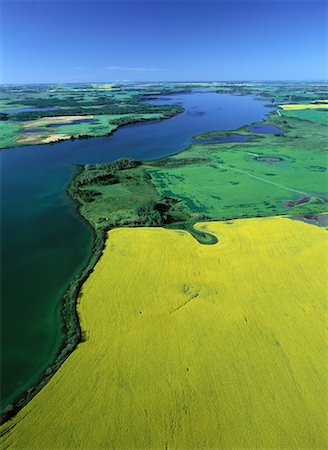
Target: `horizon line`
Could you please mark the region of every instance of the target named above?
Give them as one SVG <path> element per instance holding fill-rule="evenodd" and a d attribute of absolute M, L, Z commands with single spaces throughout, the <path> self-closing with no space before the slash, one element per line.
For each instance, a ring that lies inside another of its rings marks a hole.
<path fill-rule="evenodd" d="M 328 83 L 328 79 L 260 79 L 256 80 L 252 79 L 246 80 L 244 79 L 216 80 L 211 80 L 154 80 L 135 80 L 117 80 L 95 81 L 81 81 L 61 82 L 57 81 L 51 82 L 39 82 L 13 83 L 6 83 L 0 82 L 0 86 L 12 86 L 35 85 L 56 85 L 79 84 L 101 84 L 110 83 L 117 84 L 121 83 L 130 84 L 138 84 L 151 83 L 155 84 L 166 83 L 238 83 L 261 83 L 265 82 L 272 83 L 278 82 L 282 83 L 291 82 L 301 83 L 303 82 Z"/>

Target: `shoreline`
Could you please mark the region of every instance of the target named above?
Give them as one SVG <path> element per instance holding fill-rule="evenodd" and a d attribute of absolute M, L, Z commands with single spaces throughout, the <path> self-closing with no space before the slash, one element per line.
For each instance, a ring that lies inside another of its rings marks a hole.
<path fill-rule="evenodd" d="M 82 286 L 94 268 L 101 256 L 105 247 L 106 235 L 109 229 L 97 231 L 81 212 L 79 202 L 72 194 L 70 187 L 75 178 L 82 172 L 83 165 L 77 164 L 72 164 L 76 169 L 75 173 L 65 188 L 64 192 L 72 199 L 74 208 L 78 217 L 84 221 L 91 230 L 93 238 L 93 243 L 90 255 L 87 262 L 78 274 L 69 281 L 64 294 L 57 306 L 60 319 L 60 328 L 64 335 L 63 341 L 59 348 L 57 353 L 51 364 L 43 370 L 38 380 L 20 394 L 0 412 L 0 426 L 12 418 L 25 406 L 29 403 L 32 399 L 48 382 L 83 339 L 76 307 L 80 292 Z M 25 145 L 19 145 L 12 147 L 0 148 L 0 152 L 11 149 L 34 145 L 52 145 L 59 144 L 68 140 L 74 140 L 94 138 L 104 138 L 109 137 L 120 128 L 125 126 L 141 124 L 143 122 L 154 122 L 169 119 L 183 113 L 185 110 L 181 105 L 177 105 L 178 112 L 161 118 L 153 119 L 138 118 L 127 123 L 118 124 L 117 128 L 106 135 L 100 136 L 87 136 L 82 138 L 66 139 L 59 140 L 55 142 Z"/>
<path fill-rule="evenodd" d="M 72 199 L 78 215 L 91 229 L 93 237 L 93 243 L 89 259 L 85 266 L 69 283 L 62 298 L 58 304 L 60 317 L 62 318 L 61 329 L 65 336 L 56 356 L 52 363 L 44 371 L 37 382 L 33 384 L 30 388 L 24 391 L 10 404 L 0 413 L 0 424 L 3 424 L 15 416 L 48 382 L 83 339 L 77 310 L 76 306 L 79 298 L 81 288 L 99 260 L 103 252 L 106 241 L 106 235 L 110 228 L 101 231 L 97 231 L 81 212 L 81 204 L 70 189 L 75 178 L 77 178 L 83 169 L 84 164 L 74 164 L 76 171 L 65 189 L 65 193 Z M 147 119 L 138 120 L 140 121 L 120 125 L 108 135 L 98 137 L 109 137 L 121 127 L 131 125 L 137 125 L 147 121 Z M 48 145 L 60 144 L 66 140 L 61 140 L 47 144 Z M 188 146 L 174 154 L 178 154 L 187 150 L 191 146 Z M 186 110 L 182 107 L 182 111 L 172 116 L 168 117 L 168 119 L 184 112 Z M 149 122 L 156 122 L 167 118 L 149 120 Z M 187 231 L 195 237 L 190 229 L 194 226 L 187 227 Z M 264 121 L 270 113 L 266 113 L 263 119 Z M 13 147 L 7 147 L 0 150 L 8 150 Z M 168 156 L 155 159 L 160 161 Z M 89 136 L 81 139 L 88 139 L 94 136 Z M 17 146 L 13 148 L 18 148 L 23 146 Z M 42 143 L 37 145 L 47 145 Z M 194 230 L 196 235 L 198 230 Z"/>
<path fill-rule="evenodd" d="M 87 279 L 102 255 L 105 246 L 107 230 L 97 232 L 83 215 L 80 211 L 80 206 L 69 191 L 70 184 L 65 188 L 65 193 L 72 199 L 74 208 L 80 219 L 84 221 L 91 230 L 93 237 L 93 242 L 91 252 L 87 262 L 81 270 L 69 283 L 62 298 L 58 304 L 61 330 L 65 336 L 54 360 L 44 371 L 37 382 L 33 384 L 30 388 L 22 392 L 15 401 L 8 405 L 1 413 L 0 424 L 3 424 L 12 418 L 37 395 L 48 382 L 70 355 L 83 340 L 79 319 L 76 308 L 82 286 Z M 82 169 L 75 165 L 77 171 L 70 181 L 70 183 L 79 175 Z"/>
<path fill-rule="evenodd" d="M 6 150 L 17 148 L 35 146 L 50 145 L 54 145 L 69 141 L 73 141 L 93 138 L 104 138 L 112 136 L 116 132 L 121 128 L 131 125 L 136 125 L 140 124 L 144 122 L 156 122 L 169 119 L 177 116 L 185 111 L 184 107 L 177 103 L 178 111 L 171 115 L 165 116 L 161 118 L 152 118 L 154 119 L 141 118 L 135 117 L 137 119 L 129 118 L 121 124 L 114 121 L 118 122 L 123 119 L 116 119 L 112 122 L 109 122 L 110 124 L 117 125 L 117 127 L 107 133 L 100 135 L 85 135 L 81 134 L 76 137 L 72 136 L 65 138 L 49 142 L 29 143 L 24 143 L 8 147 L 0 147 L 0 152 Z"/>
<path fill-rule="evenodd" d="M 81 205 L 78 200 L 74 195 L 70 187 L 74 180 L 81 172 L 84 165 L 74 164 L 76 171 L 74 175 L 65 189 L 66 194 L 73 200 L 76 211 L 81 219 L 87 223 L 88 227 L 91 227 L 93 236 L 93 243 L 90 256 L 87 263 L 79 273 L 71 280 L 70 280 L 63 297 L 58 304 L 60 311 L 60 315 L 62 319 L 61 328 L 65 336 L 63 341 L 53 362 L 44 372 L 40 377 L 39 381 L 34 384 L 27 390 L 20 394 L 14 402 L 2 411 L 0 422 L 1 424 L 6 422 L 17 414 L 48 382 L 70 355 L 83 340 L 83 334 L 81 330 L 78 313 L 76 308 L 80 295 L 80 291 L 82 286 L 87 279 L 102 255 L 106 244 L 106 238 L 108 231 L 116 227 L 109 227 L 98 232 L 81 212 Z M 108 135 L 98 136 L 89 136 L 73 139 L 88 139 L 92 137 L 109 137 L 121 127 L 131 125 L 137 125 L 147 121 L 152 122 L 168 119 L 182 113 L 186 110 L 183 107 L 181 111 L 169 117 L 147 120 L 149 119 L 143 119 L 120 125 Z M 185 230 L 198 240 L 192 232 L 193 224 L 191 226 L 180 223 L 180 229 L 178 224 L 171 224 L 163 225 L 163 228 L 171 228 Z M 265 114 L 262 121 L 251 123 L 237 129 L 245 128 L 256 124 L 265 122 L 274 111 Z M 217 131 L 216 134 L 230 134 L 233 130 Z M 180 154 L 187 150 L 192 144 L 175 153 L 173 154 Z M 147 162 L 162 160 L 173 155 L 168 155 Z M 60 140 L 49 144 L 52 145 L 66 140 Z M 197 143 L 201 144 L 203 139 L 199 139 Z M 241 96 L 250 95 L 247 93 L 242 93 Z M 7 150 L 11 147 L 0 149 L 1 150 Z M 255 100 L 262 100 L 253 96 Z M 33 145 L 45 145 L 43 144 L 30 144 Z M 194 220 L 195 224 L 200 220 Z M 228 220 L 234 220 L 234 218 L 229 218 Z M 195 234 L 199 231 L 195 229 Z"/>
<path fill-rule="evenodd" d="M 248 430 L 244 440 L 253 432 L 255 445 L 258 438 L 258 423 L 262 423 L 265 431 L 264 445 L 270 444 L 272 437 L 271 423 L 277 423 L 277 434 L 284 445 L 289 438 L 284 432 L 285 419 L 276 406 L 276 392 L 288 403 L 289 410 L 294 411 L 300 405 L 299 392 L 308 393 L 307 367 L 311 366 L 320 379 L 313 385 L 319 429 L 307 420 L 313 408 L 311 399 L 305 403 L 305 413 L 300 416 L 308 442 L 326 434 L 320 409 L 324 404 L 322 395 L 322 333 L 325 323 L 320 318 L 320 309 L 324 304 L 324 296 L 311 295 L 310 313 L 303 308 L 308 299 L 304 292 L 308 279 L 301 274 L 311 274 L 311 283 L 322 293 L 324 274 L 322 270 L 323 243 L 328 238 L 323 232 L 307 225 L 275 216 L 266 219 L 239 220 L 228 226 L 221 222 L 199 223 L 223 240 L 221 244 L 210 249 L 202 248 L 185 233 L 169 232 L 161 228 L 137 230 L 118 229 L 110 234 L 104 254 L 82 291 L 82 301 L 77 305 L 82 328 L 88 338 L 71 356 L 42 392 L 13 419 L 1 429 L 3 448 L 52 448 L 55 441 L 60 448 L 121 448 L 169 446 L 172 420 L 180 424 L 172 442 L 173 448 L 185 445 L 185 428 L 193 432 L 193 422 L 199 422 L 193 412 L 200 411 L 201 423 L 198 434 L 190 438 L 191 445 L 201 446 L 207 436 L 215 436 L 207 445 L 210 449 L 217 441 L 217 418 L 235 417 L 236 411 L 240 411 L 236 427 L 240 423 Z M 254 426 L 250 425 L 244 378 L 240 376 L 241 371 L 247 375 L 248 382 L 246 393 L 261 390 L 258 407 L 258 419 Z M 235 431 L 228 428 L 220 429 L 220 443 L 224 438 L 228 446 L 235 445 Z M 233 327 L 237 354 L 226 346 L 226 334 L 221 331 L 231 332 L 231 320 L 239 325 Z M 266 358 L 265 371 L 258 373 L 249 355 L 249 346 L 256 358 Z M 270 293 L 268 298 L 260 288 L 254 298 L 254 290 L 249 288 L 249 279 L 254 279 Z M 301 439 L 292 414 L 287 419 L 294 433 L 290 440 Z M 286 347 L 292 365 L 301 368 L 294 377 L 284 359 Z M 280 280 L 276 289 L 284 295 L 277 297 L 270 287 L 273 280 Z M 155 420 L 146 423 L 150 433 L 145 433 L 144 410 Z M 127 263 L 123 248 L 129 248 L 130 260 L 122 275 L 121 268 Z M 314 259 L 303 253 L 304 247 L 312 252 L 313 244 L 317 253 Z M 307 352 L 300 361 L 296 341 Z M 131 277 L 135 281 L 122 290 L 120 284 Z M 224 400 L 222 407 L 213 401 L 213 393 Z M 176 352 L 171 353 L 177 340 L 184 344 Z M 292 295 L 301 300 L 296 306 L 289 301 Z M 172 256 L 159 265 L 162 253 Z M 151 370 L 144 370 L 144 359 L 150 361 Z M 213 412 L 214 421 L 206 420 L 209 409 Z M 145 377 L 149 379 L 147 395 L 144 395 Z M 263 407 L 270 402 L 269 412 L 263 416 Z M 176 385 L 189 395 L 180 397 Z M 318 353 L 313 355 L 311 344 L 314 340 Z M 237 260 L 240 270 L 230 273 Z M 276 258 L 283 258 L 283 265 L 275 264 Z M 225 382 L 234 367 L 232 381 Z M 135 279 L 135 266 L 140 267 L 140 273 Z M 96 387 L 99 395 L 90 402 Z M 144 254 L 153 258 L 145 264 Z M 204 379 L 214 380 L 209 388 Z M 217 388 L 217 378 L 224 381 Z M 259 325 L 254 336 L 254 323 Z M 306 325 L 307 333 L 299 333 Z M 177 264 L 171 266 L 178 254 Z M 80 416 L 81 404 L 85 413 Z M 155 276 L 164 273 L 164 279 Z M 295 327 L 290 328 L 291 317 Z M 231 397 L 237 402 L 231 406 Z M 190 384 L 197 387 L 190 391 Z"/>

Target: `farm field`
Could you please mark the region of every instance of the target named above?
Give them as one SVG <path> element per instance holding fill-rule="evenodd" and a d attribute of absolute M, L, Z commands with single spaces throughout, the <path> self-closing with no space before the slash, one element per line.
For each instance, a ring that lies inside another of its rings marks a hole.
<path fill-rule="evenodd" d="M 291 110 L 295 110 L 314 109 L 328 109 L 328 107 L 327 100 L 318 100 L 311 103 L 307 103 L 303 104 L 299 103 L 293 104 L 286 104 L 280 105 L 283 110 L 287 110 L 287 111 Z"/>
<path fill-rule="evenodd" d="M 268 100 L 272 103 L 278 104 L 283 103 L 289 104 L 294 103 L 309 103 L 317 101 L 324 102 L 327 100 L 327 82 L 295 82 L 287 81 L 285 82 L 269 82 L 239 83 L 232 82 L 222 83 L 216 86 L 216 92 L 223 93 L 229 92 L 238 95 L 256 95 L 257 98 L 263 98 Z"/>
<path fill-rule="evenodd" d="M 307 121 L 305 125 L 308 126 L 312 122 L 314 122 L 322 124 L 327 126 L 328 122 L 328 113 L 327 109 L 301 109 L 299 110 L 283 110 L 283 116 L 285 117 L 289 117 L 299 119 L 305 121 Z"/>
<path fill-rule="evenodd" d="M 152 225 L 167 225 L 171 223 L 194 222 L 202 218 L 225 220 L 241 217 L 256 217 L 286 214 L 290 215 L 319 214 L 327 211 L 327 150 L 326 127 L 328 123 L 328 111 L 311 109 L 295 111 L 278 110 L 271 113 L 261 122 L 244 126 L 236 130 L 208 132 L 194 137 L 194 143 L 185 150 L 169 157 L 147 162 L 138 162 L 137 167 L 118 172 L 114 178 L 110 180 L 112 168 L 110 164 L 82 167 L 81 172 L 71 184 L 71 193 L 80 204 L 80 210 L 95 229 L 119 226 L 149 225 L 137 214 L 137 208 L 151 201 L 159 213 L 163 212 L 163 204 L 174 201 L 174 205 L 166 209 L 160 220 Z M 107 183 L 102 180 L 107 177 Z"/>
<path fill-rule="evenodd" d="M 203 92 L 232 93 L 238 95 L 252 95 L 277 105 L 289 112 L 311 109 L 327 111 L 327 93 L 323 84 L 319 83 L 263 83 L 259 82 L 249 83 L 209 82 L 184 82 L 178 83 L 169 82 L 165 83 L 115 83 L 48 85 L 5 86 L 0 88 L 0 148 L 51 143 L 63 140 L 109 135 L 121 125 L 147 120 L 156 120 L 173 116 L 183 111 L 179 105 L 158 105 L 146 103 L 144 100 L 181 92 L 185 93 L 198 91 Z"/>
<path fill-rule="evenodd" d="M 212 236 L 197 232 L 189 225 L 180 222 L 189 216 L 181 212 L 184 206 L 172 199 L 162 200 L 142 165 L 137 165 L 134 179 L 131 170 L 119 171 L 116 176 L 106 176 L 107 164 L 99 164 L 129 155 L 141 160 L 160 157 L 185 148 L 192 139 L 193 134 L 208 131 L 217 126 L 217 116 L 218 106 L 228 112 L 220 118 L 220 129 L 235 128 L 262 118 L 267 111 L 263 101 L 258 102 L 250 97 L 240 97 L 229 95 L 219 95 L 212 91 L 170 95 L 170 100 L 166 97 L 162 100 L 171 104 L 183 104 L 185 111 L 168 120 L 150 121 L 121 128 L 112 136 L 103 138 L 68 140 L 57 145 L 33 145 L 11 148 L 1 151 L 2 230 L 4 243 L 1 254 L 3 268 L 7 271 L 3 277 L 2 294 L 5 299 L 2 310 L 1 327 L 3 333 L 1 359 L 3 387 L 1 406 L 4 416 L 13 415 L 36 394 L 73 350 L 79 341 L 80 335 L 75 306 L 76 294 L 100 254 L 104 241 L 104 234 L 111 224 L 137 226 L 141 223 L 149 226 L 160 225 L 168 215 L 199 238 L 209 243 L 215 241 Z M 95 186 L 95 193 L 88 192 L 88 183 L 83 190 L 82 197 L 89 202 L 85 216 L 92 224 L 96 234 L 81 217 L 71 198 L 65 192 L 76 170 L 85 169 L 88 163 L 92 172 L 101 176 Z M 63 116 L 61 111 L 56 117 L 40 117 L 34 119 L 43 122 L 78 116 Z M 139 85 L 139 92 L 154 92 L 150 86 L 144 89 Z M 207 111 L 203 116 L 192 114 L 196 110 Z M 43 115 L 57 111 L 31 111 Z M 112 184 L 106 181 L 116 179 L 120 183 Z M 3 123 L 14 124 L 12 120 L 3 120 Z M 93 195 L 98 199 L 92 204 Z M 34 295 L 38 285 L 38 297 Z M 52 283 L 48 282 L 50 272 Z"/>
<path fill-rule="evenodd" d="M 147 171 L 159 192 L 164 196 L 179 198 L 191 213 L 203 214 L 210 218 L 225 218 L 266 216 L 278 214 L 292 214 L 325 212 L 328 199 L 326 195 L 327 189 L 327 156 L 326 126 L 328 122 L 328 111 L 310 111 L 306 117 L 302 116 L 303 110 L 295 112 L 271 113 L 265 120 L 257 125 L 243 127 L 229 132 L 215 132 L 196 137 L 203 145 L 193 145 L 184 152 L 156 163 L 157 168 L 148 167 Z M 216 142 L 221 137 L 230 135 L 247 137 L 245 142 Z M 277 131 L 269 133 L 265 131 L 268 126 Z"/>
<path fill-rule="evenodd" d="M 64 140 L 109 135 L 121 125 L 148 120 L 157 120 L 173 116 L 183 111 L 183 108 L 176 105 L 165 105 L 161 106 L 146 104 L 140 96 L 144 93 L 138 86 L 127 85 L 97 84 L 78 84 L 74 85 L 40 85 L 10 86 L 0 87 L 0 148 L 52 143 Z M 158 84 L 148 88 L 147 94 L 159 94 L 167 92 L 168 86 Z M 180 91 L 171 85 L 171 91 Z"/>
<path fill-rule="evenodd" d="M 119 127 L 120 121 L 128 121 L 135 122 L 147 120 L 158 120 L 164 118 L 163 114 L 127 114 L 105 115 L 68 116 L 48 117 L 39 119 L 32 121 L 24 121 L 20 126 L 20 136 L 14 142 L 18 145 L 23 145 L 44 144 L 61 140 L 91 137 L 109 135 Z"/>
<path fill-rule="evenodd" d="M 4 1 L 1 9 L 0 144 L 0 450 L 328 450 L 328 150 L 327 9 L 324 1 L 264 1 L 138 0 L 53 2 L 27 0 L 19 2 Z"/>
<path fill-rule="evenodd" d="M 168 140 L 164 158 L 147 128 L 157 129 L 164 141 L 166 136 L 157 125 L 173 122 L 167 121 L 140 125 L 141 140 L 134 139 L 139 127 L 126 127 L 128 143 L 118 139 L 116 145 L 106 148 L 106 140 L 66 142 L 54 147 L 46 145 L 7 150 L 9 154 L 30 149 L 32 153 L 59 160 L 58 175 L 71 164 L 66 180 L 67 191 L 94 231 L 91 257 L 67 288 L 63 310 L 66 330 L 63 345 L 32 387 L 4 405 L 1 448 L 48 448 L 56 435 L 56 448 L 81 448 L 87 441 L 89 448 L 104 448 L 106 441 L 110 447 L 233 448 L 261 446 L 323 448 L 327 438 L 322 424 L 324 408 L 321 402 L 327 392 L 323 377 L 324 357 L 323 316 L 325 285 L 327 210 L 327 108 L 283 108 L 284 104 L 304 106 L 324 98 L 324 89 L 318 84 L 198 83 L 138 84 L 122 88 L 111 84 L 95 85 L 78 89 L 92 100 L 93 106 L 68 107 L 67 103 L 73 88 L 58 87 L 58 99 L 63 88 L 62 106 L 52 109 L 54 103 L 31 103 L 17 102 L 16 106 L 26 111 L 1 113 L 4 146 L 18 144 L 17 135 L 31 145 L 39 142 L 38 135 L 71 139 L 103 134 L 130 122 L 169 117 L 188 105 L 181 95 L 170 99 L 170 93 L 191 92 L 198 100 L 206 92 L 231 94 L 223 105 L 231 109 L 236 96 L 250 94 L 268 102 L 268 114 L 260 121 L 244 120 L 233 126 L 224 126 L 192 136 L 185 130 L 186 149 L 173 154 Z M 209 97 L 206 113 L 198 116 L 202 108 L 196 105 L 186 107 L 175 127 L 181 129 L 197 117 L 207 117 L 208 124 L 214 111 Z M 112 97 L 111 110 L 97 102 L 102 92 Z M 140 96 L 160 104 L 144 103 L 139 114 L 131 110 L 140 108 Z M 58 176 L 58 193 L 63 193 L 64 179 Z M 105 244 L 105 254 L 93 270 Z M 84 281 L 78 301 L 78 316 L 75 301 Z M 123 114 L 114 113 L 115 108 L 123 108 Z M 51 177 L 54 167 L 50 163 L 48 172 Z M 81 420 L 76 427 L 77 414 Z"/>
<path fill-rule="evenodd" d="M 205 229 L 218 237 L 220 243 L 210 246 L 201 245 L 186 232 L 159 228 L 116 229 L 109 232 L 105 252 L 82 289 L 78 305 L 78 311 L 83 334 L 82 342 L 38 395 L 11 420 L 2 426 L 1 449 L 94 448 L 324 448 L 327 441 L 326 416 L 327 381 L 326 374 L 326 318 L 327 236 L 325 231 L 315 226 L 280 217 L 196 224 L 198 229 Z"/>

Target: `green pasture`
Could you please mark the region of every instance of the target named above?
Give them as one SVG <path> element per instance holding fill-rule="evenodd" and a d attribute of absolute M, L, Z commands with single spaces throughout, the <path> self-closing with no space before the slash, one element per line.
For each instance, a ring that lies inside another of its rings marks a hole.
<path fill-rule="evenodd" d="M 328 125 L 328 103 L 327 105 L 327 109 L 326 110 L 322 109 L 313 109 L 293 110 L 295 111 L 289 110 L 283 110 L 282 113 L 283 116 L 288 117 L 304 120 L 311 122 L 316 122 L 321 124 Z"/>
<path fill-rule="evenodd" d="M 146 175 L 143 168 L 139 167 L 131 170 L 126 170 L 119 173 L 118 182 L 114 184 L 100 185 L 90 184 L 84 189 L 93 192 L 97 192 L 101 195 L 96 196 L 92 202 L 83 202 L 82 213 L 97 229 L 110 223 L 115 224 L 129 223 L 136 215 L 136 209 L 142 204 L 150 200 L 158 201 L 161 197 Z M 93 174 L 99 173 L 98 169 L 94 169 Z M 130 175 L 133 171 L 133 177 Z"/>
<path fill-rule="evenodd" d="M 45 126 L 37 127 L 46 131 L 51 131 L 62 134 L 68 134 L 74 137 L 81 135 L 100 136 L 111 133 L 113 130 L 117 129 L 119 125 L 116 123 L 111 123 L 115 121 L 120 121 L 123 119 L 131 119 L 136 121 L 145 120 L 154 120 L 162 118 L 162 114 L 118 114 L 114 115 L 98 115 L 94 116 L 95 122 L 88 122 L 73 124 L 64 125 L 54 128 Z M 54 122 L 55 124 L 55 117 Z"/>
<path fill-rule="evenodd" d="M 276 111 L 268 115 L 259 125 L 272 125 L 282 130 L 286 130 L 285 134 L 265 134 L 248 130 L 250 124 L 235 130 L 210 132 L 195 137 L 195 143 L 185 150 L 175 155 L 147 163 L 120 173 L 118 182 L 104 186 L 95 183 L 82 187 L 96 194 L 92 201 L 79 198 L 82 205 L 82 213 L 96 226 L 111 225 L 137 224 L 135 210 L 144 201 L 160 202 L 164 199 L 170 199 L 175 202 L 175 207 L 170 206 L 166 226 L 184 221 L 188 226 L 198 218 L 224 219 L 243 217 L 268 216 L 284 214 L 299 216 L 327 212 L 327 152 L 328 148 L 326 127 L 328 111 L 311 109 L 296 111 Z M 265 89 L 266 95 L 277 91 L 279 86 L 284 96 L 301 95 L 301 85 L 252 85 L 240 84 L 238 89 L 252 89 L 252 93 Z M 247 142 L 217 142 L 216 138 L 223 135 L 237 135 L 249 136 Z M 312 93 L 308 95 L 309 100 L 321 98 L 325 95 L 314 86 Z M 84 168 L 83 174 L 94 169 Z M 103 165 L 96 170 L 105 170 Z"/>
<path fill-rule="evenodd" d="M 19 130 L 20 128 L 18 124 L 14 122 L 2 121 L 0 121 L 0 148 L 12 147 L 16 144 L 16 140 L 19 135 Z"/>
<path fill-rule="evenodd" d="M 214 143 L 195 144 L 185 151 L 149 165 L 147 169 L 157 190 L 164 196 L 180 199 L 191 214 L 203 214 L 210 218 L 221 219 L 237 217 L 248 217 L 287 214 L 302 214 L 322 212 L 326 211 L 327 173 L 328 163 L 326 153 L 327 149 L 326 128 L 318 121 L 305 121 L 298 118 L 282 117 L 272 113 L 264 122 L 287 130 L 284 135 L 260 134 L 247 131 L 247 127 L 223 133 L 215 132 L 202 135 L 199 139 L 215 139 L 215 135 L 230 134 L 252 135 L 251 141 L 234 143 Z M 318 118 L 314 114 L 311 119 Z"/>
<path fill-rule="evenodd" d="M 97 228 L 127 225 L 139 226 L 143 224 L 136 212 L 139 207 L 148 202 L 153 202 L 156 208 L 164 202 L 167 207 L 162 224 L 176 227 L 178 223 L 185 223 L 189 228 L 194 221 L 207 218 L 212 219 L 228 219 L 242 217 L 271 216 L 285 214 L 298 216 L 327 212 L 327 185 L 326 128 L 321 122 L 306 121 L 273 113 L 261 124 L 270 124 L 287 131 L 282 135 L 253 133 L 246 130 L 249 126 L 227 132 L 214 132 L 199 136 L 197 142 L 184 151 L 172 156 L 141 164 L 127 170 L 121 170 L 115 173 L 115 181 L 97 183 L 98 174 L 111 174 L 111 165 L 86 166 L 78 177 L 87 177 L 88 182 L 83 184 L 82 190 L 88 192 L 87 195 L 77 189 L 72 189 L 73 195 L 80 201 L 82 214 Z M 215 136 L 222 134 L 239 134 L 248 135 L 253 138 L 246 142 L 237 142 L 216 143 Z"/>
<path fill-rule="evenodd" d="M 69 193 L 79 202 L 81 213 L 92 225 L 97 230 L 117 226 L 134 226 L 143 225 L 149 221 L 149 216 L 155 216 L 158 226 L 168 222 L 184 221 L 190 218 L 182 203 L 167 200 L 160 195 L 141 163 L 129 159 L 137 165 L 132 168 L 113 169 L 113 163 L 93 166 L 86 165 L 70 184 Z"/>
<path fill-rule="evenodd" d="M 104 89 L 105 84 L 93 84 L 85 83 L 70 85 L 38 85 L 6 86 L 0 87 L 0 114 L 1 130 L 5 129 L 3 122 L 12 121 L 33 121 L 44 117 L 92 115 L 97 117 L 96 123 L 75 124 L 62 126 L 57 128 L 45 128 L 45 132 L 55 134 L 64 134 L 76 137 L 80 135 L 99 136 L 108 134 L 133 115 L 141 115 L 146 119 L 149 113 L 151 118 L 167 118 L 181 111 L 172 105 L 163 105 L 159 107 L 142 102 L 140 95 L 162 95 L 181 92 L 189 92 L 199 89 L 206 89 L 223 93 L 230 93 L 238 95 L 250 95 L 264 99 L 271 103 L 311 102 L 328 98 L 325 86 L 321 83 L 301 83 L 291 82 L 287 83 L 235 82 L 204 82 L 180 83 L 169 82 L 165 83 L 113 83 L 114 89 Z M 300 111 L 280 111 L 281 118 L 293 118 L 307 121 L 307 128 L 312 121 L 327 125 L 327 116 L 326 111 L 312 110 L 302 110 Z M 7 122 L 7 129 L 0 137 L 0 148 L 16 145 L 27 145 L 27 140 L 19 142 L 20 131 L 18 126 L 13 127 Z M 54 110 L 25 112 L 7 115 L 1 114 L 1 111 L 27 107 L 32 108 L 58 108 Z M 42 143 L 44 136 L 40 134 L 40 140 L 36 134 L 31 143 Z M 111 118 L 124 115 L 119 123 L 111 124 Z M 238 133 L 245 133 L 245 130 L 239 130 Z M 311 140 L 314 135 L 309 133 Z"/>

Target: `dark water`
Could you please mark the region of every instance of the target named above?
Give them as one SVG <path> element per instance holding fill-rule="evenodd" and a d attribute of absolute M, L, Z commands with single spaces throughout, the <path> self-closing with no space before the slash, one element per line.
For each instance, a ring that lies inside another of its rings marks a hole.
<path fill-rule="evenodd" d="M 255 125 L 248 128 L 248 131 L 266 134 L 282 134 L 286 132 L 286 130 L 281 130 L 273 126 L 269 125 Z"/>
<path fill-rule="evenodd" d="M 246 142 L 251 137 L 247 136 L 235 135 L 232 135 L 228 136 L 218 136 L 216 139 L 217 142 Z"/>
<path fill-rule="evenodd" d="M 1 111 L 3 113 L 10 114 L 14 114 L 23 112 L 27 112 L 44 111 L 56 110 L 59 109 L 55 107 L 47 108 L 31 108 L 25 107 L 27 108 L 20 108 L 11 110 Z"/>
<path fill-rule="evenodd" d="M 62 337 L 59 312 L 60 302 L 68 282 L 86 263 L 92 248 L 92 232 L 76 212 L 75 206 L 64 191 L 73 174 L 71 163 L 97 163 L 111 160 L 124 156 L 131 156 L 140 159 L 152 159 L 177 152 L 191 143 L 194 135 L 208 131 L 233 129 L 262 119 L 269 111 L 264 104 L 251 98 L 210 93 L 195 93 L 174 96 L 156 103 L 180 103 L 186 108 L 185 112 L 171 119 L 138 124 L 122 127 L 110 137 L 68 141 L 62 143 L 6 149 L 0 152 L 1 172 L 1 244 L 2 277 L 1 292 L 2 296 L 1 327 L 2 348 L 1 357 L 2 392 L 3 405 L 8 404 L 21 392 L 33 384 L 58 351 Z"/>
<path fill-rule="evenodd" d="M 249 139 L 254 136 L 233 135 L 227 135 L 229 136 L 222 135 L 224 136 L 213 136 L 210 138 L 205 140 L 205 139 L 200 141 L 202 143 L 216 143 L 235 142 L 245 142 L 249 140 Z M 195 141 L 196 143 L 199 142 L 199 141 Z"/>
<path fill-rule="evenodd" d="M 31 133 L 44 132 L 44 130 L 40 129 L 27 129 L 23 130 L 25 129 L 21 130 L 20 129 L 20 133 Z"/>
<path fill-rule="evenodd" d="M 48 127 L 59 127 L 67 125 L 77 124 L 86 123 L 92 123 L 96 121 L 95 119 L 80 119 L 76 120 L 73 120 L 69 122 L 64 123 L 50 124 L 46 126 Z"/>

